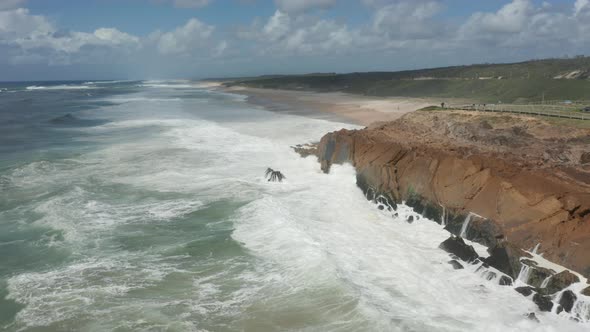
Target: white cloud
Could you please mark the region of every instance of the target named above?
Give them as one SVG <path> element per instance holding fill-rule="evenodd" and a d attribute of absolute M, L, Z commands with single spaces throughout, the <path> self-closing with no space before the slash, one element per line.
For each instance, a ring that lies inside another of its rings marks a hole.
<path fill-rule="evenodd" d="M 583 46 L 588 41 L 590 29 L 589 16 L 584 19 L 584 13 L 588 8 L 588 0 L 577 0 L 570 11 L 566 8 L 553 6 L 547 2 L 537 7 L 531 0 L 514 0 L 493 13 L 474 13 L 459 30 L 456 38 L 463 44 L 471 43 L 492 50 L 497 47 L 502 47 L 514 50 L 526 50 L 536 57 L 539 53 L 543 56 L 547 56 L 547 53 L 560 54 L 568 49 L 572 52 L 583 52 Z"/>
<path fill-rule="evenodd" d="M 438 1 L 409 1 L 405 0 L 393 3 L 377 9 L 373 21 L 373 28 L 377 34 L 385 34 L 391 39 L 427 39 L 439 35 L 443 30 L 441 26 L 433 17 L 441 11 L 443 7 Z"/>
<path fill-rule="evenodd" d="M 319 8 L 328 8 L 336 4 L 336 0 L 275 0 L 275 2 L 280 11 L 287 13 L 300 13 Z"/>
<path fill-rule="evenodd" d="M 217 57 L 223 56 L 227 49 L 228 49 L 229 45 L 227 41 L 224 40 L 220 42 L 215 46 L 213 54 L 216 58 Z"/>
<path fill-rule="evenodd" d="M 100 28 L 91 33 L 81 32 L 61 31 L 44 17 L 37 15 L 31 15 L 28 9 L 20 8 L 14 10 L 0 11 L 0 48 L 6 50 L 11 56 L 7 60 L 13 63 L 35 62 L 33 63 L 44 62 L 51 64 L 62 63 L 73 63 L 81 61 L 82 59 L 95 61 L 100 60 L 95 55 L 104 56 L 106 51 L 112 54 L 119 53 L 125 53 L 140 46 L 140 39 L 136 37 L 112 28 Z"/>
<path fill-rule="evenodd" d="M 477 13 L 472 16 L 467 23 L 467 25 L 478 26 L 478 30 L 494 33 L 518 33 L 526 26 L 530 18 L 534 13 L 535 9 L 532 3 L 528 0 L 514 0 L 514 1 L 504 6 L 497 13 Z"/>
<path fill-rule="evenodd" d="M 330 20 L 298 15 L 293 17 L 289 14 L 277 10 L 264 25 L 256 21 L 249 27 L 238 31 L 238 37 L 255 42 L 257 46 L 254 52 L 259 54 L 286 55 L 310 55 L 325 54 L 333 52 L 348 52 L 353 49 L 353 45 L 361 43 L 363 39 L 358 30 L 351 29 L 346 25 Z"/>
<path fill-rule="evenodd" d="M 194 18 L 190 19 L 184 24 L 173 30 L 163 32 L 157 31 L 146 37 L 135 36 L 112 27 L 102 27 L 90 32 L 61 30 L 43 16 L 31 14 L 28 9 L 20 8 L 11 10 L 0 11 L 0 63 L 25 64 L 23 63 L 66 64 L 127 63 L 145 60 L 156 61 L 156 57 L 166 58 L 195 56 L 201 58 L 210 58 L 224 56 L 228 51 L 230 43 L 226 41 L 212 38 L 215 28 Z"/>
<path fill-rule="evenodd" d="M 0 40 L 9 41 L 14 41 L 17 39 L 27 37 L 33 37 L 33 38 L 53 33 L 55 29 L 44 17 L 40 16 L 30 15 L 28 9 L 21 8 L 13 10 L 0 12 Z"/>
<path fill-rule="evenodd" d="M 139 44 L 140 40 L 138 37 L 122 32 L 114 28 L 100 28 L 94 31 L 94 36 L 100 40 L 105 42 L 105 43 L 117 45 L 130 44 Z"/>
<path fill-rule="evenodd" d="M 173 31 L 162 34 L 159 38 L 158 44 L 157 46 L 160 53 L 168 55 L 175 54 L 183 54 L 187 55 L 192 50 L 204 47 L 214 31 L 214 27 L 206 24 L 192 17 L 185 25 L 178 28 Z"/>
<path fill-rule="evenodd" d="M 102 27 L 93 31 L 71 31 L 62 29 L 46 17 L 33 14 L 21 7 L 23 0 L 0 0 L 0 63 L 82 64 L 113 63 L 151 67 L 155 64 L 167 64 L 168 68 L 228 63 L 232 61 L 253 62 L 253 69 L 258 61 L 268 61 L 293 56 L 306 56 L 310 63 L 329 62 L 338 63 L 337 57 L 348 55 L 365 59 L 364 64 L 371 66 L 373 58 L 400 66 L 418 66 L 413 58 L 447 58 L 447 62 L 504 60 L 507 53 L 515 54 L 519 57 L 536 57 L 590 52 L 590 0 L 571 0 L 569 5 L 538 4 L 535 0 L 514 0 L 491 12 L 477 12 L 462 20 L 441 15 L 446 9 L 443 0 L 361 0 L 371 14 L 367 21 L 350 23 L 314 9 L 327 8 L 336 4 L 336 0 L 276 0 L 277 9 L 271 16 L 254 19 L 251 24 L 240 28 L 235 34 L 193 18 L 168 31 L 154 31 L 146 37 L 132 35 L 113 27 Z M 150 0 L 177 6 L 197 8 L 208 4 L 213 0 Z M 363 68 L 361 60 L 356 69 Z M 346 64 L 339 64 L 340 68 L 346 68 Z"/>
<path fill-rule="evenodd" d="M 574 5 L 574 14 L 577 15 L 590 12 L 590 0 L 576 0 L 575 4 Z"/>
<path fill-rule="evenodd" d="M 271 41 L 275 41 L 279 40 L 284 37 L 290 32 L 291 28 L 291 18 L 286 14 L 278 10 L 277 10 L 264 26 L 262 31 L 265 38 L 267 38 Z"/>

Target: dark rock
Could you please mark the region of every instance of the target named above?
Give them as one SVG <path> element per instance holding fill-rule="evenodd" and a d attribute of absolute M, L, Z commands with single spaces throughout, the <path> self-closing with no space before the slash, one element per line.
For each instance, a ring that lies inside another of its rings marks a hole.
<path fill-rule="evenodd" d="M 357 172 L 356 177 L 356 183 L 357 185 L 365 195 L 366 197 L 369 201 L 373 201 L 376 197 L 374 189 L 369 185 L 367 178 L 364 174 L 364 173 Z M 330 147 L 329 143 L 325 151 L 327 152 Z"/>
<path fill-rule="evenodd" d="M 393 210 L 397 210 L 397 205 L 393 199 L 387 194 L 379 194 L 376 199 L 375 202 L 376 203 L 383 206 L 387 207 L 390 212 L 393 208 Z"/>
<path fill-rule="evenodd" d="M 568 287 L 572 284 L 580 281 L 578 277 L 567 270 L 565 270 L 553 276 L 550 280 L 546 288 L 539 290 L 544 294 L 553 294 Z"/>
<path fill-rule="evenodd" d="M 530 267 L 529 278 L 526 283 L 536 288 L 540 288 L 544 281 L 549 277 L 555 274 L 555 271 L 537 266 L 537 263 L 531 260 L 523 259 L 521 263 Z"/>
<path fill-rule="evenodd" d="M 586 164 L 590 163 L 590 152 L 586 152 L 581 155 L 580 162 L 582 164 Z"/>
<path fill-rule="evenodd" d="M 527 286 L 522 286 L 524 287 L 519 287 L 515 288 L 516 291 L 526 297 L 530 296 L 533 292 L 535 290 L 531 287 Z"/>
<path fill-rule="evenodd" d="M 438 223 L 438 224 L 442 224 L 442 217 L 441 219 L 442 213 L 442 209 L 440 206 L 431 204 L 425 204 L 425 206 L 424 210 L 422 214 L 425 218 L 432 220 Z"/>
<path fill-rule="evenodd" d="M 413 208 L 413 209 L 416 213 L 421 214 L 424 212 L 425 208 L 424 204 L 423 199 L 422 197 L 416 194 L 411 194 L 406 201 L 406 205 Z"/>
<path fill-rule="evenodd" d="M 444 229 L 455 235 L 460 235 L 460 232 L 464 221 L 466 217 L 466 215 L 460 214 L 454 214 L 450 211 L 445 211 L 447 212 L 446 219 L 446 224 L 444 228 Z"/>
<path fill-rule="evenodd" d="M 378 210 L 383 210 L 387 209 L 389 211 L 397 210 L 397 204 L 390 194 L 384 193 L 379 192 L 368 183 L 370 182 L 374 183 L 374 180 L 370 181 L 371 177 L 367 176 L 368 172 L 357 172 L 356 179 L 357 185 L 362 191 L 367 199 L 378 205 Z"/>
<path fill-rule="evenodd" d="M 295 146 L 290 147 L 303 158 L 305 158 L 309 156 L 318 156 L 318 143 L 315 143 L 311 144 L 304 144 L 306 145 L 299 144 Z"/>
<path fill-rule="evenodd" d="M 489 268 L 489 264 L 485 263 L 485 258 L 481 257 L 478 257 L 477 259 L 471 262 L 471 264 L 475 265 L 480 264 L 482 265 L 475 271 L 479 271 L 482 268 Z"/>
<path fill-rule="evenodd" d="M 451 236 L 451 237 L 441 243 L 438 247 L 458 257 L 462 260 L 468 262 L 472 261 L 478 258 L 477 254 L 473 247 L 466 244 L 462 238 L 458 237 Z"/>
<path fill-rule="evenodd" d="M 504 237 L 501 227 L 493 220 L 480 217 L 475 215 L 471 215 L 469 225 L 466 231 L 465 238 L 483 245 L 487 247 L 494 247 L 498 241 Z M 447 216 L 447 224 L 444 228 L 454 235 L 460 235 L 462 227 L 468 215 L 462 215 L 451 215 Z"/>
<path fill-rule="evenodd" d="M 507 276 L 503 275 L 500 279 L 499 281 L 499 285 L 507 286 L 511 286 L 513 283 L 513 279 Z"/>
<path fill-rule="evenodd" d="M 531 320 L 533 321 L 540 322 L 538 318 L 536 317 L 535 313 L 532 312 L 528 314 L 527 313 L 526 317 Z"/>
<path fill-rule="evenodd" d="M 455 270 L 462 269 L 464 269 L 463 265 L 456 260 L 450 260 L 448 263 L 452 265 Z"/>
<path fill-rule="evenodd" d="M 514 279 L 517 278 L 521 268 L 520 257 L 528 257 L 528 254 L 521 249 L 505 241 L 500 241 L 492 248 L 488 248 L 489 257 L 485 259 L 485 262 L 511 277 Z"/>
<path fill-rule="evenodd" d="M 590 296 L 590 287 L 588 287 L 584 288 L 581 292 L 581 294 L 585 295 L 586 296 Z"/>
<path fill-rule="evenodd" d="M 494 221 L 490 219 L 483 218 L 476 216 L 472 216 L 469 226 L 466 232 L 466 238 L 483 245 L 487 247 L 494 247 L 498 241 L 498 239 L 503 239 L 503 232 L 500 226 Z"/>
<path fill-rule="evenodd" d="M 486 274 L 486 278 L 488 281 L 493 280 L 497 276 L 495 272 L 489 272 Z"/>
<path fill-rule="evenodd" d="M 405 204 L 413 209 L 417 214 L 421 215 L 426 218 L 436 222 L 442 225 L 442 207 L 437 204 L 432 204 L 427 200 L 418 194 L 414 193 L 408 193 L 408 197 Z"/>
<path fill-rule="evenodd" d="M 548 296 L 544 296 L 537 293 L 533 297 L 533 301 L 539 308 L 542 311 L 550 312 L 553 307 L 553 302 L 552 302 L 550 297 Z"/>
<path fill-rule="evenodd" d="M 407 222 L 409 223 L 413 223 L 414 221 L 414 216 L 410 216 L 407 218 Z"/>
<path fill-rule="evenodd" d="M 559 303 L 563 308 L 566 312 L 570 313 L 577 299 L 576 295 L 570 290 L 566 290 L 568 291 L 563 292 L 559 301 Z"/>

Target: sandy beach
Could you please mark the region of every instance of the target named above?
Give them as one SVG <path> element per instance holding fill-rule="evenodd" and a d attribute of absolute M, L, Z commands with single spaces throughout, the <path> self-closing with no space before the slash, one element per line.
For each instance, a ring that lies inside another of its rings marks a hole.
<path fill-rule="evenodd" d="M 230 87 L 223 90 L 248 96 L 248 101 L 253 104 L 261 106 L 273 111 L 341 121 L 366 126 L 381 122 L 392 121 L 399 118 L 405 114 L 428 106 L 437 105 L 444 101 L 424 98 L 392 97 L 385 98 L 347 94 L 338 92 L 332 93 L 323 93 L 304 91 L 281 90 L 240 87 Z"/>

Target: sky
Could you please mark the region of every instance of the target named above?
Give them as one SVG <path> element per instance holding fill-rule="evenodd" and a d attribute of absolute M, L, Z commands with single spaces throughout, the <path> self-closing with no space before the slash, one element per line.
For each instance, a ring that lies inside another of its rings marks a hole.
<path fill-rule="evenodd" d="M 322 72 L 388 71 L 479 63 L 520 61 L 534 59 L 590 54 L 590 0 L 556 0 L 548 1 L 526 0 L 0 0 L 0 81 L 52 80 L 192 78 L 249 76 L 253 75 Z"/>

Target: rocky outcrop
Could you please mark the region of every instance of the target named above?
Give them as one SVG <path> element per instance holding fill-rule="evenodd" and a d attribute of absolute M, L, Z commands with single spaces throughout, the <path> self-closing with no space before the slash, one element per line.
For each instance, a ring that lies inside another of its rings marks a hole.
<path fill-rule="evenodd" d="M 454 260 L 451 260 L 447 263 L 451 264 L 452 267 L 456 270 L 460 269 L 464 269 L 463 265 L 459 262 L 457 260 L 453 259 Z"/>
<path fill-rule="evenodd" d="M 453 236 L 448 239 L 442 242 L 439 247 L 444 250 L 451 254 L 456 256 L 460 259 L 464 261 L 469 262 L 475 261 L 479 257 L 477 253 L 472 246 L 468 245 L 464 242 L 462 238 L 458 237 L 453 237 Z"/>
<path fill-rule="evenodd" d="M 544 296 L 537 293 L 533 297 L 533 302 L 538 306 L 541 311 L 545 311 L 550 312 L 552 309 L 554 304 L 549 296 Z"/>
<path fill-rule="evenodd" d="M 527 259 L 522 259 L 520 264 L 526 265 L 529 269 L 527 274 L 529 278 L 525 282 L 530 285 L 537 288 L 545 288 L 548 282 L 556 272 L 550 269 L 539 267 L 535 261 Z"/>
<path fill-rule="evenodd" d="M 551 277 L 546 287 L 540 290 L 545 294 L 553 294 L 557 292 L 570 286 L 571 284 L 579 282 L 581 280 L 577 276 L 566 270 Z"/>
<path fill-rule="evenodd" d="M 577 296 L 570 290 L 566 290 L 568 291 L 563 292 L 560 298 L 559 302 L 560 308 L 561 308 L 567 312 L 570 313 L 577 299 Z"/>
<path fill-rule="evenodd" d="M 528 297 L 529 296 L 533 294 L 534 290 L 534 288 L 526 286 L 521 286 L 523 287 L 519 287 L 515 288 L 515 290 L 524 296 Z"/>
<path fill-rule="evenodd" d="M 520 271 L 520 259 L 527 256 L 523 249 L 529 250 L 540 242 L 544 258 L 585 274 L 590 274 L 590 255 L 584 254 L 590 250 L 590 167 L 579 164 L 590 140 L 590 130 L 570 128 L 561 129 L 538 120 L 497 115 L 486 115 L 440 111 L 436 112 L 414 112 L 395 122 L 361 130 L 343 130 L 328 134 L 322 138 L 317 151 L 322 170 L 328 172 L 332 164 L 351 163 L 357 169 L 357 184 L 373 197 L 382 197 L 387 207 L 403 201 L 421 215 L 445 225 L 450 232 L 464 237 L 488 246 L 490 254 L 487 263 L 515 279 Z M 470 213 L 473 214 L 467 226 L 462 229 Z"/>

